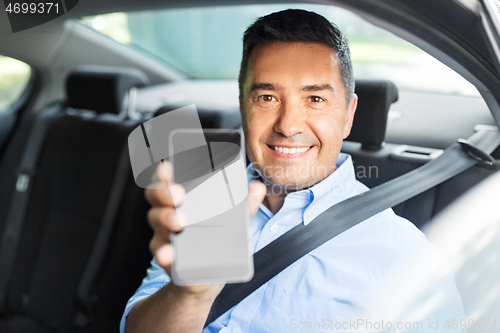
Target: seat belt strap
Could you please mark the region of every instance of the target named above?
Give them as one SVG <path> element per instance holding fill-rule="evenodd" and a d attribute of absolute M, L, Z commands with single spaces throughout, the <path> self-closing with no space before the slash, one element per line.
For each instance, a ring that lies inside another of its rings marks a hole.
<path fill-rule="evenodd" d="M 34 177 L 36 173 L 36 168 L 43 145 L 43 142 L 50 123 L 61 108 L 61 104 L 57 104 L 42 112 L 36 118 L 21 160 L 20 166 L 17 171 L 17 181 L 7 217 L 5 229 L 1 239 L 0 250 L 0 261 L 2 268 L 0 271 L 0 313 L 4 312 L 6 308 L 6 302 L 8 283 L 13 270 L 20 237 L 23 226 L 31 192 Z"/>
<path fill-rule="evenodd" d="M 77 300 L 79 304 L 79 309 L 75 317 L 75 326 L 83 328 L 89 323 L 89 316 L 91 303 L 90 294 L 91 289 L 105 256 L 119 208 L 131 169 L 128 149 L 128 145 L 124 145 L 120 155 L 118 164 L 103 217 L 87 263 L 78 285 L 77 292 Z"/>
<path fill-rule="evenodd" d="M 488 155 L 500 144 L 500 134 L 496 131 L 479 131 L 467 140 L 461 140 L 448 148 L 439 157 L 408 173 L 375 187 L 368 191 L 345 200 L 331 207 L 318 216 L 306 226 L 302 223 L 293 228 L 257 252 L 254 256 L 255 275 L 249 282 L 238 284 L 227 284 L 223 289 L 214 302 L 206 322 L 205 327 L 293 263 L 321 245 L 343 232 L 374 215 L 409 199 L 457 175 L 475 165 L 481 163 L 491 167 L 492 158 Z"/>

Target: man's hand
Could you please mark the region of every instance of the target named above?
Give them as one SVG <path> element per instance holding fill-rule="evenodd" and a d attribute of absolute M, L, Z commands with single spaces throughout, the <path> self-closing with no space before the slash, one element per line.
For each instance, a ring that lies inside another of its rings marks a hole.
<path fill-rule="evenodd" d="M 166 161 L 159 165 L 153 179 L 154 184 L 153 189 L 146 189 L 145 196 L 147 200 L 152 206 L 148 213 L 148 221 L 155 234 L 150 242 L 150 249 L 160 267 L 164 268 L 167 273 L 171 276 L 171 266 L 173 259 L 173 249 L 170 243 L 170 233 L 182 230 L 182 227 L 185 223 L 185 216 L 176 212 L 175 207 L 180 205 L 185 195 L 185 189 L 180 185 L 172 182 L 172 166 L 170 162 Z M 250 214 L 251 218 L 256 212 L 266 193 L 266 189 L 265 185 L 257 181 L 253 181 L 248 188 L 248 201 Z M 182 290 L 187 293 L 214 293 L 214 298 L 222 288 L 222 285 L 199 285 L 193 286 L 182 287 Z M 158 189 L 163 182 L 168 189 Z"/>
<path fill-rule="evenodd" d="M 200 332 L 207 317 L 211 306 L 217 295 L 222 290 L 223 284 L 188 286 L 177 286 L 171 282 L 151 296 L 137 303 L 128 315 L 126 328 L 126 332 L 145 331 L 154 332 L 158 331 L 167 332 Z M 147 220 L 154 232 L 154 236 L 150 242 L 150 250 L 158 263 L 170 276 L 173 257 L 173 249 L 170 243 L 170 234 L 181 230 L 186 218 L 176 212 L 175 207 L 180 205 L 185 195 L 185 189 L 180 185 L 172 182 L 172 165 L 168 162 L 163 162 L 159 166 L 153 179 L 153 186 L 145 191 L 145 197 L 152 206 L 148 213 Z M 254 181 L 248 187 L 248 200 L 250 215 L 253 216 L 266 195 L 266 187 L 262 182 Z M 166 184 L 166 188 L 160 188 L 162 184 Z"/>

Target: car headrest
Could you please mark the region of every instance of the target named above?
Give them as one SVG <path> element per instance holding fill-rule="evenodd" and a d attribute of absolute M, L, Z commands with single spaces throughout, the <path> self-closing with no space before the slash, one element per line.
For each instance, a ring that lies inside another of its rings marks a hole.
<path fill-rule="evenodd" d="M 353 123 L 350 135 L 344 140 L 348 141 L 361 142 L 364 149 L 376 149 L 380 148 L 384 140 L 386 131 L 389 107 L 393 103 L 398 100 L 398 89 L 392 81 L 384 80 L 356 80 L 356 85 L 355 92 L 358 96 L 358 104 Z"/>
<path fill-rule="evenodd" d="M 77 109 L 82 109 L 91 110 L 100 113 L 108 113 L 119 114 L 123 109 L 125 96 L 127 96 L 131 88 L 147 85 L 149 81 L 146 75 L 142 72 L 136 69 L 130 68 L 108 67 L 102 66 L 81 66 L 72 71 L 69 76 L 66 83 L 67 102 L 69 107 Z"/>
<path fill-rule="evenodd" d="M 197 107 L 198 114 L 202 128 L 238 128 L 241 124 L 241 116 L 238 111 L 230 110 L 226 110 L 203 108 Z M 177 107 L 167 105 L 158 109 L 154 114 L 155 117 L 173 110 L 177 109 Z"/>

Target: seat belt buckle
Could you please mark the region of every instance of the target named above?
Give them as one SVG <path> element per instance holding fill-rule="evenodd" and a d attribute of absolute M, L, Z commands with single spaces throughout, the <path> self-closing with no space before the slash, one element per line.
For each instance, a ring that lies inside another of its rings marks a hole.
<path fill-rule="evenodd" d="M 31 179 L 31 175 L 27 173 L 19 173 L 17 177 L 16 186 L 16 191 L 19 192 L 25 192 L 28 188 Z"/>
<path fill-rule="evenodd" d="M 480 162 L 480 164 L 486 167 L 491 169 L 495 168 L 495 159 L 490 155 L 481 150 L 473 145 L 468 141 L 464 139 L 459 139 L 458 142 L 461 146 L 462 149 L 469 155 L 473 158 Z"/>

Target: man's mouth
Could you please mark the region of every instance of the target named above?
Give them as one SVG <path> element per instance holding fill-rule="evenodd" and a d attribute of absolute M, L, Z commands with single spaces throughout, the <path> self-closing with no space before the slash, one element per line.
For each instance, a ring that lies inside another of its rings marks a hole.
<path fill-rule="evenodd" d="M 312 146 L 296 147 L 288 147 L 280 146 L 268 145 L 271 149 L 276 151 L 280 153 L 286 154 L 290 154 L 290 155 L 294 154 L 301 153 L 305 152 L 312 148 Z"/>

